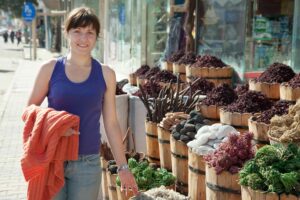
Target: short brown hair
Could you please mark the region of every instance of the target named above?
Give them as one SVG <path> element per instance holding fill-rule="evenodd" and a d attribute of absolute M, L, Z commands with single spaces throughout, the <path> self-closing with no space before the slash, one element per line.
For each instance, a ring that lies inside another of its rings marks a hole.
<path fill-rule="evenodd" d="M 65 32 L 68 33 L 72 28 L 85 27 L 92 25 L 93 28 L 95 29 L 97 37 L 99 36 L 100 30 L 100 24 L 99 20 L 97 16 L 91 8 L 85 7 L 78 7 L 80 8 L 76 8 L 71 11 L 65 21 Z"/>

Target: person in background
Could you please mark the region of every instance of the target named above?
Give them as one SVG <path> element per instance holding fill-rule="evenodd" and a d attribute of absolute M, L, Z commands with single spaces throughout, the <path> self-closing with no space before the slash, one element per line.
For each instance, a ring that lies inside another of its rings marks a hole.
<path fill-rule="evenodd" d="M 11 43 L 15 43 L 14 42 L 15 33 L 14 30 L 11 30 L 10 35 Z"/>
<path fill-rule="evenodd" d="M 16 33 L 17 45 L 18 46 L 21 41 L 22 35 L 21 29 L 20 31 L 19 29 Z"/>
<path fill-rule="evenodd" d="M 115 102 L 116 80 L 115 72 L 108 66 L 100 63 L 91 56 L 91 52 L 95 45 L 100 31 L 100 25 L 99 20 L 92 10 L 86 7 L 80 7 L 71 11 L 65 21 L 65 33 L 69 43 L 69 51 L 66 56 L 50 60 L 46 62 L 42 65 L 38 74 L 31 94 L 28 101 L 28 105 L 34 104 L 39 106 L 47 96 L 48 100 L 48 106 L 57 110 L 64 110 L 72 114 L 78 115 L 80 119 L 79 150 L 79 159 L 76 161 L 69 161 L 65 162 L 64 169 L 65 182 L 64 186 L 61 190 L 53 199 L 58 200 L 68 199 L 77 200 L 97 200 L 101 179 L 100 157 L 99 152 L 101 135 L 100 133 L 100 117 L 103 113 L 104 124 L 108 139 L 115 159 L 118 166 L 118 172 L 122 186 L 122 190 L 132 190 L 134 194 L 138 194 L 138 188 L 134 177 L 128 167 L 122 142 L 121 135 L 121 130 L 117 119 Z M 70 129 L 66 135 L 71 135 L 74 131 Z"/>
<path fill-rule="evenodd" d="M 5 31 L 3 35 L 4 42 L 7 43 L 8 39 L 8 31 Z"/>

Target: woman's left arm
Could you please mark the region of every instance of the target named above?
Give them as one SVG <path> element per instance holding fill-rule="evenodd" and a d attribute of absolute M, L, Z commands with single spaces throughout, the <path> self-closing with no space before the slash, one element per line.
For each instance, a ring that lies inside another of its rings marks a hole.
<path fill-rule="evenodd" d="M 103 109 L 103 120 L 109 144 L 110 144 L 113 155 L 116 162 L 118 166 L 123 166 L 127 164 L 124 150 L 124 146 L 122 142 L 122 135 L 116 112 L 115 94 L 116 88 L 116 77 L 114 71 L 108 67 L 103 65 L 103 73 L 106 84 L 106 91 L 104 96 Z M 122 189 L 127 189 L 131 188 L 136 195 L 138 192 L 138 190 L 136 182 L 133 175 L 128 168 L 123 168 L 119 171 L 119 175 L 122 185 Z"/>

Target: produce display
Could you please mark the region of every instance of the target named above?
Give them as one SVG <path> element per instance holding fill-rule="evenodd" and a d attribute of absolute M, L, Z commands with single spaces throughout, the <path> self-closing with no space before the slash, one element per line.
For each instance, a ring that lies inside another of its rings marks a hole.
<path fill-rule="evenodd" d="M 247 113 L 257 113 L 266 110 L 270 109 L 272 105 L 272 103 L 266 96 L 259 92 L 255 91 L 248 91 L 238 97 L 238 99 L 231 104 L 226 107 L 225 106 L 225 110 L 230 112 Z"/>
<path fill-rule="evenodd" d="M 133 158 L 128 159 L 128 165 L 130 170 L 134 176 L 138 186 L 139 190 L 150 190 L 148 189 L 159 187 L 163 185 L 165 186 L 169 186 L 175 184 L 175 177 L 169 172 L 166 169 L 160 168 L 157 169 L 151 166 L 146 160 L 139 162 Z M 121 187 L 121 183 L 119 177 L 119 175 L 116 180 L 116 184 Z"/>
<path fill-rule="evenodd" d="M 190 66 L 193 67 L 211 67 L 220 68 L 228 66 L 226 64 L 222 62 L 222 60 L 214 56 L 208 55 L 203 55 L 205 56 L 201 56 L 198 60 L 197 58 L 197 62 L 196 62 L 192 65 Z"/>
<path fill-rule="evenodd" d="M 288 66 L 284 64 L 280 63 L 272 63 L 256 80 L 256 81 L 270 83 L 278 83 L 287 82 L 292 79 L 295 75 L 294 71 Z"/>
<path fill-rule="evenodd" d="M 187 143 L 187 146 L 191 148 L 193 152 L 197 154 L 198 155 L 205 155 L 209 153 L 211 153 L 217 149 L 220 143 L 226 141 L 230 133 L 234 133 L 238 134 L 237 130 L 231 126 L 229 125 L 223 125 L 218 123 L 210 126 L 208 125 L 203 126 L 198 130 L 196 136 L 195 134 L 195 139 Z"/>
<path fill-rule="evenodd" d="M 165 117 L 163 118 L 159 124 L 159 126 L 165 129 L 166 130 L 171 130 L 171 128 L 175 125 L 179 124 L 181 121 L 182 120 L 187 120 L 189 116 L 189 115 L 182 112 L 176 112 L 172 113 L 166 113 Z"/>
<path fill-rule="evenodd" d="M 146 108 L 147 112 L 147 121 L 158 123 L 162 120 L 166 113 L 171 112 L 183 112 L 188 113 L 194 109 L 196 105 L 200 100 L 200 97 L 195 94 L 192 96 L 185 97 L 179 95 L 179 80 L 177 80 L 176 90 L 172 88 L 170 84 L 163 87 L 163 88 L 160 92 L 157 98 L 153 98 L 146 94 L 143 89 L 144 88 L 140 87 L 141 93 L 139 97 Z"/>
<path fill-rule="evenodd" d="M 177 192 L 173 191 L 175 190 L 166 189 L 166 187 L 162 186 L 160 187 L 151 189 L 145 192 L 140 193 L 138 196 L 132 198 L 132 200 L 189 200 L 189 198 L 182 195 Z"/>
<path fill-rule="evenodd" d="M 172 83 L 176 83 L 177 79 L 177 78 L 173 73 L 166 70 L 161 70 L 163 71 L 160 71 L 151 77 L 151 81 L 152 80 L 156 82 Z"/>
<path fill-rule="evenodd" d="M 104 159 L 108 161 L 109 160 L 113 160 L 113 158 L 114 160 L 113 155 L 110 148 L 106 142 L 102 142 L 100 148 L 100 154 Z"/>
<path fill-rule="evenodd" d="M 288 85 L 294 89 L 300 87 L 300 74 L 298 74 L 294 76 L 288 83 Z"/>
<path fill-rule="evenodd" d="M 158 73 L 160 70 L 160 68 L 158 67 L 154 67 L 152 68 L 143 75 L 139 76 L 140 78 L 149 79 L 147 80 L 151 79 L 151 77 Z"/>
<path fill-rule="evenodd" d="M 112 174 L 117 174 L 117 171 L 118 167 L 115 161 L 116 160 L 108 160 L 108 171 Z"/>
<path fill-rule="evenodd" d="M 138 77 L 145 75 L 150 69 L 151 68 L 147 65 L 143 65 L 133 73 L 137 74 L 135 75 Z"/>
<path fill-rule="evenodd" d="M 268 132 L 268 135 L 277 140 L 284 143 L 289 142 L 299 142 L 300 140 L 300 125 L 299 127 L 300 121 L 300 102 L 297 102 L 297 103 L 289 108 L 288 114 L 280 116 L 274 116 L 271 120 L 270 128 Z"/>
<path fill-rule="evenodd" d="M 194 110 L 190 112 L 189 117 L 186 121 L 185 119 L 175 126 L 172 127 L 172 137 L 177 140 L 179 140 L 185 143 L 187 143 L 195 138 L 195 136 L 198 130 L 203 126 L 207 124 L 208 124 L 209 121 L 203 118 L 201 114 L 198 112 Z"/>
<path fill-rule="evenodd" d="M 274 145 L 268 145 L 264 146 L 257 151 L 255 157 L 246 163 L 243 168 L 239 174 L 240 178 L 239 183 L 244 186 L 248 186 L 254 190 L 259 190 L 269 192 L 274 192 L 278 194 L 282 193 L 300 195 L 300 150 L 295 144 L 290 144 L 286 147 L 281 144 Z"/>
<path fill-rule="evenodd" d="M 288 110 L 289 106 L 293 104 L 292 102 L 288 101 L 277 101 L 271 108 L 271 109 L 263 111 L 259 116 L 251 118 L 255 121 L 260 122 L 267 124 L 270 124 L 270 121 L 272 117 L 276 115 L 280 116 L 288 113 Z"/>
<path fill-rule="evenodd" d="M 219 174 L 224 171 L 228 171 L 232 174 L 238 173 L 238 172 L 243 166 L 246 161 L 254 157 L 254 151 L 252 147 L 251 141 L 253 137 L 253 133 L 245 132 L 247 133 L 239 134 L 233 133 L 229 135 L 227 140 L 219 144 L 219 147 L 214 151 L 204 156 L 204 158 L 209 167 L 213 167 L 218 175 Z"/>
<path fill-rule="evenodd" d="M 176 63 L 179 64 L 189 65 L 195 63 L 196 61 L 197 56 L 196 55 L 194 52 L 188 52 L 188 53 L 181 57 Z"/>
<path fill-rule="evenodd" d="M 243 94 L 247 92 L 248 90 L 249 92 L 249 84 L 239 84 L 235 89 L 235 91 L 238 96 Z"/>
<path fill-rule="evenodd" d="M 179 52 L 175 52 L 166 60 L 169 62 L 174 63 L 180 60 L 180 58 L 184 56 L 184 54 L 185 56 L 184 51 L 177 51 Z"/>
<path fill-rule="evenodd" d="M 158 97 L 159 94 L 162 88 L 162 86 L 156 82 L 152 80 L 150 80 L 145 83 L 145 84 L 141 86 L 143 89 L 143 90 L 147 96 L 155 98 Z M 142 95 L 141 90 L 138 90 L 137 92 L 132 95 L 138 96 L 141 96 Z"/>
<path fill-rule="evenodd" d="M 234 90 L 227 84 L 221 84 L 213 89 L 212 91 L 208 93 L 206 98 L 202 101 L 202 104 L 206 105 L 210 105 L 225 106 L 229 104 L 230 104 L 237 99 L 237 96 Z"/>
<path fill-rule="evenodd" d="M 124 85 L 128 83 L 128 79 L 124 79 L 122 80 L 117 82 L 116 89 L 116 95 L 119 95 L 126 94 L 122 89 Z"/>
<path fill-rule="evenodd" d="M 209 81 L 204 78 L 198 78 L 189 83 L 189 85 L 183 90 L 182 90 L 180 94 L 183 95 L 188 94 L 192 94 L 197 93 L 201 95 L 205 95 L 214 89 L 214 83 Z"/>

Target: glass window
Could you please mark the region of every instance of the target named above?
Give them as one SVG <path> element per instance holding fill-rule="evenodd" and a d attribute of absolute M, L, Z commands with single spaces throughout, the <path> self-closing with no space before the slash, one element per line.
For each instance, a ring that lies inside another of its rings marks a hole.
<path fill-rule="evenodd" d="M 148 2 L 147 7 L 147 25 L 146 23 L 147 35 L 146 41 L 147 47 L 147 63 L 148 65 L 153 66 L 157 63 L 158 64 L 160 58 L 165 50 L 168 33 L 167 35 L 168 8 L 168 1 L 162 0 L 152 0 Z"/>
<path fill-rule="evenodd" d="M 244 68 L 244 60 L 245 30 L 246 14 L 245 16 L 246 6 L 247 1 L 237 0 L 202 0 L 198 1 L 197 10 L 197 25 L 196 29 L 197 31 L 196 42 L 196 46 L 198 54 L 208 54 L 213 55 L 222 59 L 225 63 L 234 67 L 238 72 L 242 72 Z"/>
<path fill-rule="evenodd" d="M 250 7 L 247 30 L 247 46 L 246 50 L 249 56 L 246 61 L 247 71 L 262 71 L 266 69 L 269 65 L 275 62 L 280 62 L 291 66 L 292 38 L 293 26 L 293 22 L 294 0 L 272 0 L 268 1 L 258 0 L 254 0 Z"/>
<path fill-rule="evenodd" d="M 293 48 L 292 53 L 292 65 L 298 72 L 300 69 L 300 0 L 295 0 L 294 13 L 293 33 L 293 37 L 292 42 L 293 43 L 292 48 Z"/>

